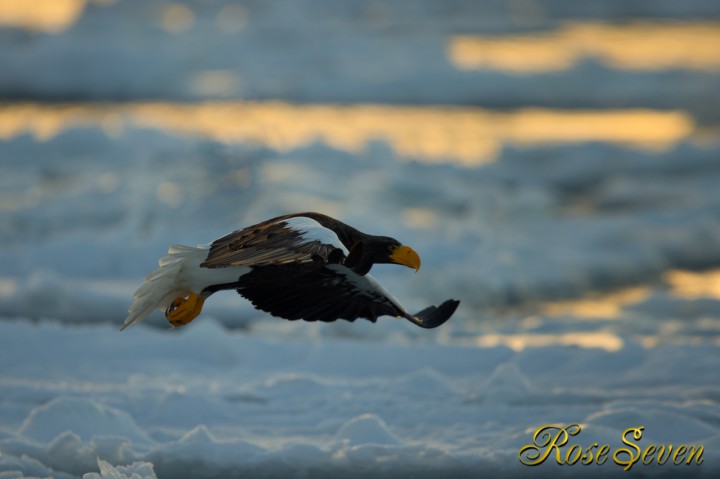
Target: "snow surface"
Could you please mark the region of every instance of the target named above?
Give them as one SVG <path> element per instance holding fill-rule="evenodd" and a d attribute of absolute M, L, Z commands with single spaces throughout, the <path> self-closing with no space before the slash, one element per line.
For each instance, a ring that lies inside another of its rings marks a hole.
<path fill-rule="evenodd" d="M 441 51 L 448 34 L 516 33 L 532 27 L 517 24 L 503 2 L 454 2 L 445 9 L 430 1 L 356 4 L 307 0 L 303 2 L 246 3 L 247 24 L 232 36 L 212 34 L 222 2 L 190 2 L 196 22 L 185 34 L 173 36 L 158 25 L 164 2 L 89 2 L 76 24 L 54 35 L 0 28 L 0 96 L 8 99 L 97 100 L 218 98 L 188 88 L 195 70 L 241 71 L 244 90 L 228 96 L 289 101 L 351 101 L 424 104 L 437 102 L 502 106 L 678 108 L 692 117 L 699 129 L 665 150 L 583 141 L 538 145 L 505 143 L 495 162 L 470 163 L 449 157 L 439 164 L 403 154 L 384 141 L 368 141 L 352 152 L 317 141 L 281 150 L 255 142 L 230 142 L 129 121 L 105 104 L 106 115 L 73 125 L 58 124 L 50 113 L 30 113 L 20 105 L 3 105 L 10 117 L 0 127 L 0 478 L 404 477 L 663 477 L 716 477 L 720 469 L 720 273 L 720 168 L 717 128 L 718 71 L 620 71 L 588 62 L 551 75 L 514 76 L 493 71 L 457 72 Z M 219 293 L 207 301 L 202 315 L 187 327 L 171 331 L 159 311 L 132 329 L 119 333 L 134 291 L 173 243 L 196 245 L 264 219 L 299 210 L 321 210 L 369 233 L 393 236 L 418 251 L 424 264 L 419 273 L 384 264 L 371 273 L 412 312 L 453 297 L 462 301 L 456 315 L 438 330 L 422 330 L 401 319 L 320 324 L 283 321 L 258 311 L 234 293 Z M 627 474 L 616 464 L 526 467 L 517 454 L 540 425 L 582 423 L 580 442 L 620 445 L 622 430 L 644 425 L 643 443 L 704 444 L 704 463 L 690 466 L 636 466 Z M 545 18 L 533 28 L 550 30 L 565 20 L 717 19 L 715 1 L 582 2 L 540 1 Z M 35 114 L 44 134 L 13 128 L 12 118 Z M 477 132 L 451 131 L 459 144 Z M 204 121 L 200 114 L 187 116 L 188 125 Z"/>

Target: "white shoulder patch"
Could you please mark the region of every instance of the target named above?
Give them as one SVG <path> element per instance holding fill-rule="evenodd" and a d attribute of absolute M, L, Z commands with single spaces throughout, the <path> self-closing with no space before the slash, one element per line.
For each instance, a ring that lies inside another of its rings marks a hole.
<path fill-rule="evenodd" d="M 308 242 L 317 241 L 323 244 L 330 245 L 342 250 L 345 255 L 350 254 L 345 246 L 340 240 L 335 232 L 323 226 L 319 223 L 311 218 L 301 216 L 282 220 L 289 228 L 300 233 L 303 239 Z"/>

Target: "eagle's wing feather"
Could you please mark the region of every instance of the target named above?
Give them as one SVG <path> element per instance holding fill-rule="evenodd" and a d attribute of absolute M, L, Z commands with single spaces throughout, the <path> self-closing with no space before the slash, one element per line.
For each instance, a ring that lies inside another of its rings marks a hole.
<path fill-rule="evenodd" d="M 252 302 L 257 308 L 276 316 L 291 320 L 322 321 L 329 322 L 338 319 L 353 321 L 361 316 L 374 322 L 380 315 L 402 316 L 405 310 L 378 288 L 371 288 L 367 276 L 359 276 L 343 266 L 307 265 L 275 265 L 257 269 L 241 277 L 237 290 L 240 294 Z"/>
<path fill-rule="evenodd" d="M 426 328 L 436 327 L 444 323 L 456 309 L 458 303 L 450 299 L 438 307 L 430 306 L 416 315 L 409 314 L 402 305 L 369 274 L 362 276 L 341 265 L 296 265 L 276 265 L 257 269 L 241 277 L 237 288 L 237 292 L 252 302 L 255 307 L 276 316 L 291 320 L 320 321 L 329 322 L 341 319 L 352 321 L 362 317 L 375 323 L 378 317 L 386 315 L 405 318 L 417 325 Z"/>
<path fill-rule="evenodd" d="M 208 268 L 215 268 L 233 266 L 261 266 L 294 263 L 340 263 L 348 253 L 345 247 L 334 232 L 322 226 L 313 219 L 305 217 L 293 217 L 254 226 L 236 231 L 218 239 L 212 243 L 207 257 L 201 266 Z"/>

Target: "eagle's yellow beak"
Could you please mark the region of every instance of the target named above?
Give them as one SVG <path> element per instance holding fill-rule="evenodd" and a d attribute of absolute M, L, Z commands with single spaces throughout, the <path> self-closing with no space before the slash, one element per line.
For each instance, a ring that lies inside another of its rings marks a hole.
<path fill-rule="evenodd" d="M 175 327 L 186 325 L 199 315 L 202 309 L 204 302 L 204 298 L 190 291 L 186 297 L 180 296 L 173 301 L 166 311 L 165 315 L 167 320 Z"/>
<path fill-rule="evenodd" d="M 420 269 L 421 263 L 419 255 L 411 248 L 407 246 L 402 245 L 394 248 L 389 257 L 395 263 L 415 269 L 416 273 Z"/>

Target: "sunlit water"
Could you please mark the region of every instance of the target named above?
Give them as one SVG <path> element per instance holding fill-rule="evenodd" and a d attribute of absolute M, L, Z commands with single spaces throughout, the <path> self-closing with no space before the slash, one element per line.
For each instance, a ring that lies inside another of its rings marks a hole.
<path fill-rule="evenodd" d="M 286 151 L 321 141 L 336 149 L 352 152 L 361 151 L 370 141 L 386 142 L 398 156 L 434 162 L 455 162 L 468 165 L 486 163 L 496 159 L 504 144 L 518 147 L 589 142 L 604 142 L 645 149 L 664 150 L 692 137 L 696 130 L 694 120 L 684 112 L 643 110 L 573 111 L 531 108 L 509 111 L 496 111 L 479 108 L 430 106 L 426 107 L 361 104 L 343 106 L 331 105 L 299 105 L 277 102 L 236 102 L 191 104 L 165 103 L 91 104 L 80 105 L 12 104 L 0 107 L 0 139 L 9 139 L 23 133 L 30 133 L 39 141 L 44 141 L 71 127 L 100 127 L 111 137 L 122 135 L 124 127 L 139 127 L 180 134 L 194 135 L 227 143 L 249 142 L 264 145 L 279 151 Z"/>
<path fill-rule="evenodd" d="M 623 25 L 574 22 L 563 25 L 555 30 L 522 35 L 487 36 L 467 35 L 453 37 L 448 43 L 448 56 L 456 67 L 467 70 L 482 69 L 496 69 L 521 74 L 565 70 L 584 60 L 596 60 L 608 67 L 625 70 L 648 70 L 683 69 L 712 71 L 720 69 L 720 23 L 711 21 L 703 22 L 646 22 Z"/>

